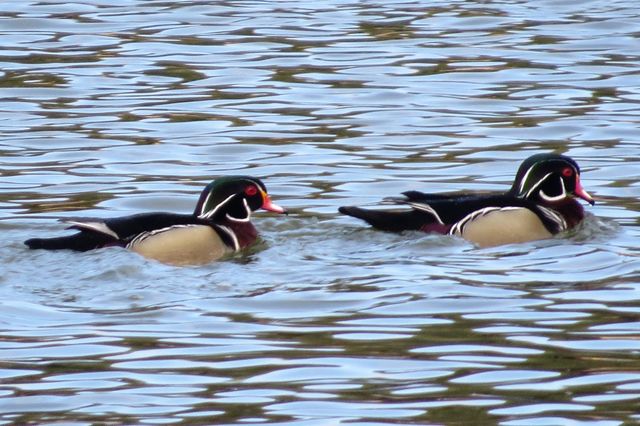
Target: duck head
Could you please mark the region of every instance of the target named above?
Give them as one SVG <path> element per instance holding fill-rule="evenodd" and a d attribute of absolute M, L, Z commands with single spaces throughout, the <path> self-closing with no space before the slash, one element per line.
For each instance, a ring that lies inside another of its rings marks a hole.
<path fill-rule="evenodd" d="M 269 197 L 265 186 L 259 179 L 247 176 L 227 176 L 215 180 L 206 186 L 202 192 L 195 209 L 194 215 L 200 218 L 214 221 L 227 220 L 247 222 L 251 219 L 251 213 L 256 210 L 261 209 L 278 213 L 288 213 L 285 209 L 273 203 Z"/>
<path fill-rule="evenodd" d="M 583 188 L 580 181 L 580 168 L 574 160 L 566 156 L 557 154 L 537 154 L 528 158 L 521 164 L 510 192 L 513 196 L 532 200 L 542 204 L 553 204 L 562 202 L 570 198 L 577 197 L 583 199 L 593 206 L 594 200 Z"/>

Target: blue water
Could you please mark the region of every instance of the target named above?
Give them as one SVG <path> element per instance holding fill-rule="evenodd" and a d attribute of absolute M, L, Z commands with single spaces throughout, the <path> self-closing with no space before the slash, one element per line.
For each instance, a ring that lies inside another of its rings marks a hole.
<path fill-rule="evenodd" d="M 619 425 L 640 422 L 640 306 L 639 211 L 640 145 L 638 141 L 640 12 L 633 1 L 549 2 L 400 1 L 390 2 L 185 2 L 80 0 L 72 3 L 8 0 L 0 10 L 0 252 L 0 424 L 161 424 L 388 425 L 394 424 Z M 481 250 L 453 237 L 380 233 L 336 212 L 344 204 L 371 205 L 405 191 L 507 190 L 522 159 L 538 151 L 570 154 L 582 166 L 582 184 L 598 200 L 584 224 L 572 233 L 544 241 Z M 202 187 L 216 176 L 241 173 L 262 177 L 274 201 L 291 210 L 289 218 L 261 213 L 254 219 L 263 239 L 252 249 L 225 261 L 197 267 L 171 267 L 116 248 L 84 253 L 28 251 L 21 242 L 28 237 L 65 234 L 59 219 L 77 216 L 110 217 L 148 211 L 191 212 Z"/>

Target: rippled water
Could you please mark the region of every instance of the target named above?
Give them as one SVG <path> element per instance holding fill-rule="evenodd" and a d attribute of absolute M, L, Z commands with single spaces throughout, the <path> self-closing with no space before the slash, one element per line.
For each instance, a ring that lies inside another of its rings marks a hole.
<path fill-rule="evenodd" d="M 460 1 L 192 2 L 93 0 L 71 2 L 4 0 L 0 12 L 0 228 L 4 234 L 0 247 L 0 424 L 213 424 L 380 425 L 389 424 L 618 425 L 640 422 L 640 299 L 639 220 L 640 12 L 635 1 Z M 404 191 L 505 190 L 521 160 L 533 152 L 566 152 L 583 166 L 583 185 L 599 199 L 585 224 L 571 235 L 533 243 L 480 250 L 451 237 L 376 232 L 336 213 L 341 204 L 371 204 Z M 167 267 L 118 248 L 85 253 L 26 251 L 24 238 L 64 232 L 58 218 L 80 215 L 108 217 L 146 211 L 190 212 L 202 187 L 214 177 L 234 173 L 263 177 L 275 202 L 292 209 L 289 218 L 262 214 L 255 220 L 264 240 L 248 253 L 202 267 Z"/>

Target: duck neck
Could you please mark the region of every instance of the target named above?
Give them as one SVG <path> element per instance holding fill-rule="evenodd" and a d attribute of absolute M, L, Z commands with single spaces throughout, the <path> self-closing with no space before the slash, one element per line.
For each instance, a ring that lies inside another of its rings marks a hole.
<path fill-rule="evenodd" d="M 237 249 L 241 250 L 251 245 L 256 241 L 258 234 L 257 230 L 250 221 L 242 221 L 226 218 L 218 224 L 230 230 L 235 236 L 238 245 Z"/>

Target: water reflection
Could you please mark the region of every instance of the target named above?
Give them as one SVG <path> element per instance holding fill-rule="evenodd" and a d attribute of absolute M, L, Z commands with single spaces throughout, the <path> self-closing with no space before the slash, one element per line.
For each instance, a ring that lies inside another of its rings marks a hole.
<path fill-rule="evenodd" d="M 0 229 L 3 233 L 0 316 L 0 420 L 6 423 L 210 423 L 328 424 L 479 423 L 512 425 L 581 423 L 612 425 L 639 420 L 633 404 L 638 398 L 638 195 L 638 11 L 634 2 L 420 2 L 245 2 L 239 3 L 86 1 L 54 4 L 9 0 L 1 13 L 0 135 Z M 372 203 L 403 191 L 502 190 L 509 186 L 519 162 L 533 152 L 556 151 L 575 157 L 583 168 L 583 183 L 599 200 L 584 226 L 570 235 L 534 243 L 479 250 L 458 239 L 410 233 L 399 235 L 375 232 L 335 213 L 338 205 Z M 80 254 L 27 252 L 20 242 L 33 235 L 62 232 L 54 219 L 81 215 L 106 217 L 155 210 L 190 212 L 202 186 L 216 176 L 239 172 L 259 176 L 293 213 L 287 222 L 257 216 L 263 240 L 256 248 L 229 261 L 192 268 L 164 266 L 117 248 Z"/>

